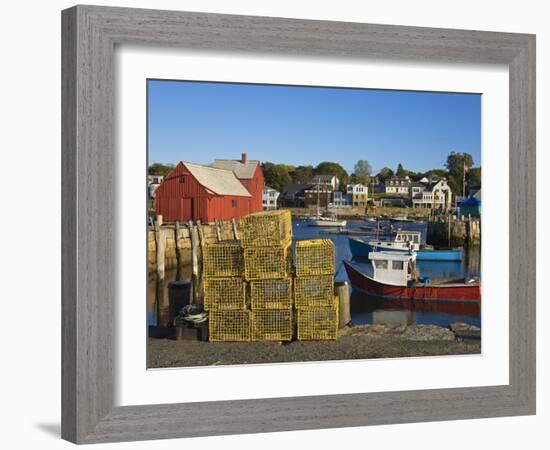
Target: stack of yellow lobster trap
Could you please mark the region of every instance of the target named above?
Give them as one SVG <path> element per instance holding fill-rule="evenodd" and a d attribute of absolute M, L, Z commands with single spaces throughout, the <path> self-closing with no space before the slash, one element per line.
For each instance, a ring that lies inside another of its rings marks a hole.
<path fill-rule="evenodd" d="M 336 339 L 338 324 L 338 298 L 334 296 L 334 245 L 330 239 L 319 239 L 315 240 L 301 241 L 296 242 L 296 275 L 294 282 L 295 305 L 297 312 L 297 336 L 299 340 L 309 340 Z"/>
<path fill-rule="evenodd" d="M 338 324 L 337 303 L 333 295 L 334 275 L 334 246 L 331 240 L 301 241 L 297 243 L 296 274 L 293 287 L 292 226 L 290 211 L 282 210 L 250 214 L 241 219 L 241 241 L 210 244 L 205 247 L 203 258 L 204 266 L 204 305 L 209 314 L 209 341 L 291 341 L 294 334 L 294 323 L 297 318 L 298 339 L 310 340 L 323 339 L 335 339 Z M 294 298 L 297 311 L 294 315 Z"/>

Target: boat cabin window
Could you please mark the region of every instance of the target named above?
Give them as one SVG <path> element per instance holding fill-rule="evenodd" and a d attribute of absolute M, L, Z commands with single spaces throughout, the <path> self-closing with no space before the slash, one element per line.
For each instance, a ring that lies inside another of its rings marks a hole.
<path fill-rule="evenodd" d="M 392 269 L 395 270 L 403 270 L 404 264 L 403 266 L 403 261 L 398 261 L 394 260 L 393 262 L 392 260 Z"/>
<path fill-rule="evenodd" d="M 376 269 L 387 269 L 388 267 L 388 261 L 386 260 L 376 260 L 374 261 Z"/>

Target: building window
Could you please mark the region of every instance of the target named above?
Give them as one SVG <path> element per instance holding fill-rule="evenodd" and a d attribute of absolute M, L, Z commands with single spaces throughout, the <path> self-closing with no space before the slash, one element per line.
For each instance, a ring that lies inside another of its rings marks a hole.
<path fill-rule="evenodd" d="M 237 208 L 237 201 L 238 200 L 234 199 L 232 201 L 231 199 L 231 204 L 232 208 Z"/>
<path fill-rule="evenodd" d="M 185 183 L 185 176 L 179 176 L 179 183 Z"/>

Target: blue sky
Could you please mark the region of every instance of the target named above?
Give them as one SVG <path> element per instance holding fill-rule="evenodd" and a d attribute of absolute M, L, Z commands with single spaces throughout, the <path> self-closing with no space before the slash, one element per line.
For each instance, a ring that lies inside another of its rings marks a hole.
<path fill-rule="evenodd" d="M 424 171 L 434 168 L 443 168 L 447 155 L 452 151 L 472 153 L 476 167 L 480 164 L 481 138 L 481 96 L 476 94 L 457 94 L 354 89 L 298 87 L 154 80 L 148 80 L 148 140 L 149 162 L 176 163 L 181 160 L 207 164 L 218 158 L 235 159 L 245 151 L 250 159 L 295 165 L 315 165 L 323 161 L 338 161 L 350 174 L 357 160 L 364 159 L 369 161 L 375 172 L 385 166 L 395 169 L 400 162 L 407 170 Z"/>

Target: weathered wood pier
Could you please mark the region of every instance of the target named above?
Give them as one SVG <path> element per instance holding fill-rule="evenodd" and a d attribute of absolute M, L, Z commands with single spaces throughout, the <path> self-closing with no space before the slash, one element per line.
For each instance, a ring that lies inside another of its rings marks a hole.
<path fill-rule="evenodd" d="M 427 226 L 427 235 L 426 239 L 427 243 L 436 246 L 447 246 L 451 247 L 464 246 L 479 246 L 481 242 L 481 221 L 477 218 L 446 215 L 448 216 L 440 216 L 430 217 Z"/>
<path fill-rule="evenodd" d="M 186 266 L 192 266 L 194 272 L 202 266 L 202 249 L 208 243 L 224 241 L 239 240 L 239 225 L 236 221 L 223 222 L 219 221 L 213 224 L 203 224 L 199 221 L 184 223 L 162 223 L 162 216 L 158 216 L 154 227 L 148 227 L 148 272 L 156 272 L 163 279 L 165 270 L 176 269 Z"/>

